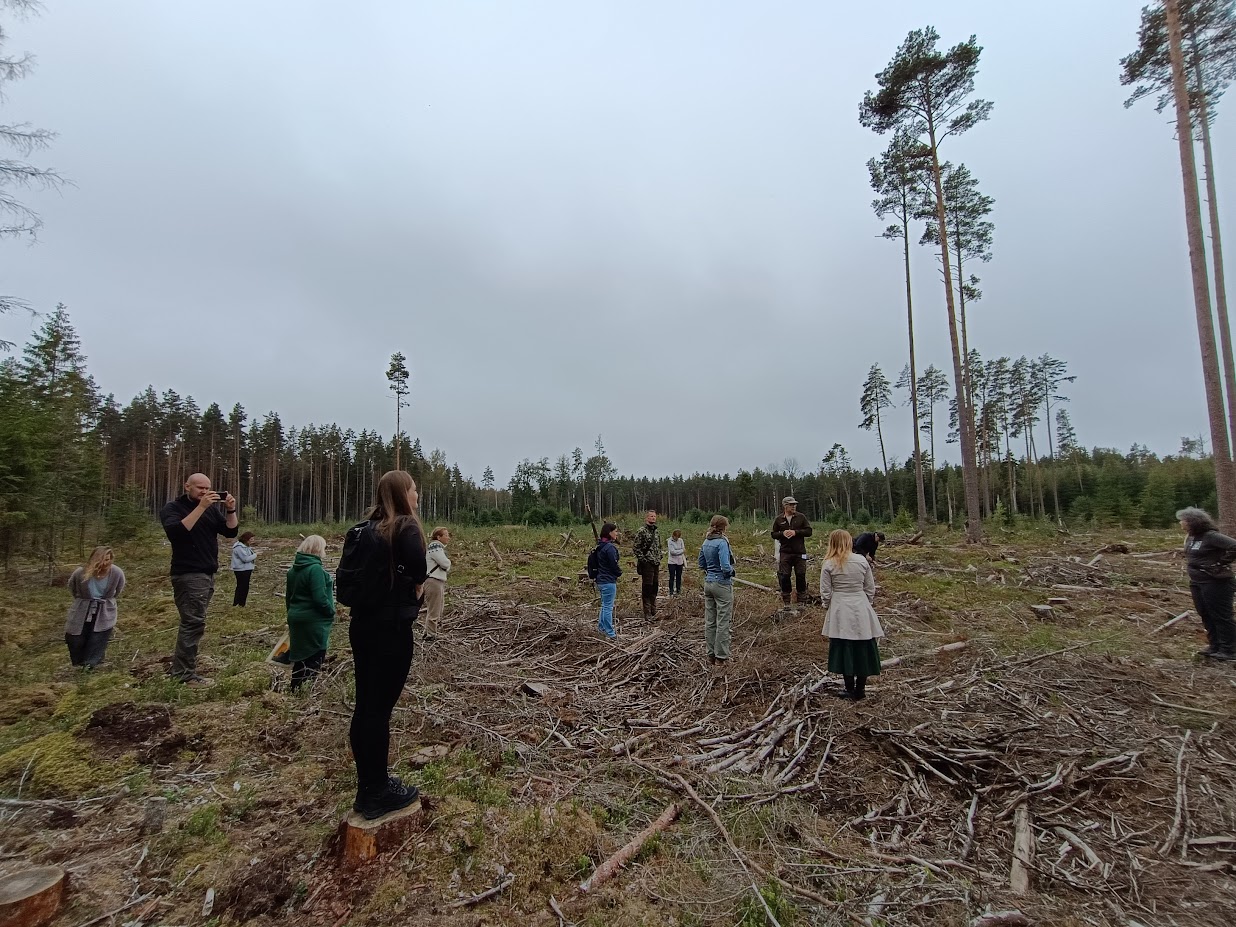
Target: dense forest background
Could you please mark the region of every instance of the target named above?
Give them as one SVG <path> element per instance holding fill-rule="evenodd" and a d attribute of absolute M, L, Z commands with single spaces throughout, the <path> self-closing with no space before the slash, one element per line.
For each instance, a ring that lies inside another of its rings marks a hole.
<path fill-rule="evenodd" d="M 25 349 L 0 363 L 0 550 L 6 558 L 19 551 L 55 561 L 62 549 L 70 557 L 94 539 L 119 540 L 135 535 L 165 501 L 180 493 L 185 474 L 199 469 L 241 501 L 243 521 L 316 523 L 357 520 L 369 508 L 376 479 L 396 462 L 396 439 L 339 424 L 287 426 L 275 411 L 251 417 L 239 403 L 225 412 L 216 402 L 201 408 L 194 398 L 150 387 L 124 405 L 101 393 L 86 369 L 86 355 L 62 305 L 45 317 Z M 552 458 L 520 461 L 506 487 L 497 486 L 491 467 L 478 480 L 461 472 L 440 449 L 426 453 L 418 439 L 405 434 L 398 440 L 400 460 L 419 482 L 425 518 L 467 524 L 567 524 L 583 519 L 585 504 L 600 515 L 654 508 L 671 518 L 702 521 L 718 511 L 737 519 L 767 520 L 784 494 L 793 493 L 809 518 L 827 522 L 911 526 L 916 492 L 912 460 L 890 461 L 889 470 L 854 467 L 844 446 L 836 442 L 807 467 L 792 459 L 731 474 L 703 472 L 661 477 L 622 475 L 597 435 L 590 454 L 577 447 Z M 1128 451 L 1082 447 L 1059 409 L 1051 442 L 1033 400 L 1005 415 L 1017 395 L 984 381 L 989 414 L 983 417 L 982 496 L 987 519 L 1167 526 L 1183 504 L 1215 505 L 1214 469 L 1200 440 L 1184 439 L 1178 455 L 1161 457 L 1136 444 Z M 953 463 L 933 464 L 933 455 L 950 440 L 942 433 L 926 441 L 930 515 L 938 524 L 959 524 L 961 475 Z M 1032 369 L 1034 362 L 982 361 L 973 355 L 973 370 Z"/>

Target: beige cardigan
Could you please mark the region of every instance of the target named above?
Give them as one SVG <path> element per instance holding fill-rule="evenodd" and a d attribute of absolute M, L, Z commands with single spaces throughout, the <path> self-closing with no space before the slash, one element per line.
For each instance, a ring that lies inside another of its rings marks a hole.
<path fill-rule="evenodd" d="M 872 605 L 876 588 L 872 567 L 864 557 L 852 553 L 843 568 L 838 570 L 831 561 L 826 559 L 821 572 L 820 587 L 821 598 L 828 610 L 822 634 L 827 637 L 850 640 L 869 640 L 886 636 Z"/>

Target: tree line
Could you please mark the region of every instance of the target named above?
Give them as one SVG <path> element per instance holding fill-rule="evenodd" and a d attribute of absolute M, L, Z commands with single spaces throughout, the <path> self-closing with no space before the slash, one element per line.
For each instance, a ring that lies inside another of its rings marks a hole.
<path fill-rule="evenodd" d="M 918 478 L 914 458 L 858 469 L 844 445 L 835 442 L 817 463 L 805 467 L 792 458 L 732 474 L 708 472 L 659 477 L 620 475 L 599 434 L 588 455 L 579 446 L 555 459 L 520 460 L 506 486 L 498 486 L 491 466 L 476 481 L 437 448 L 426 454 L 419 439 L 402 434 L 396 439 L 335 424 L 288 426 L 275 411 L 251 417 L 238 402 L 227 412 L 216 402 L 202 408 L 193 398 L 149 387 L 124 405 L 100 391 L 87 370 L 85 354 L 64 305 L 49 314 L 20 354 L 0 362 L 0 551 L 7 560 L 17 549 L 55 562 L 68 547 L 74 556 L 97 536 L 116 541 L 134 536 L 166 500 L 179 494 L 186 474 L 199 469 L 240 501 L 244 521 L 321 523 L 358 521 L 369 508 L 377 478 L 398 461 L 418 480 L 425 518 L 475 524 L 565 524 L 653 507 L 673 519 L 702 521 L 715 512 L 760 523 L 778 510 L 782 496 L 794 493 L 803 512 L 820 521 L 913 525 Z M 1136 445 L 1127 453 L 1082 447 L 1050 386 L 1064 374 L 1051 358 L 984 360 L 973 350 L 968 361 L 979 418 L 980 508 L 986 523 L 1034 519 L 1112 522 L 1160 527 L 1170 524 L 1175 509 L 1187 504 L 1215 504 L 1213 465 L 1202 438 L 1182 439 L 1181 453 L 1161 458 Z M 964 525 L 964 473 L 957 465 L 936 460 L 936 444 L 959 440 L 956 414 L 944 425 L 942 389 L 929 386 L 944 374 L 927 367 L 924 406 L 930 517 L 947 525 Z M 1036 445 L 1038 423 L 1055 418 L 1047 450 Z"/>

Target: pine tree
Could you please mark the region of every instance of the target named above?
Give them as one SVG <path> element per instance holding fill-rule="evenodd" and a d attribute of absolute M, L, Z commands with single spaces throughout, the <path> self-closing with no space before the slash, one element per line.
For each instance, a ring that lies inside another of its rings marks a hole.
<path fill-rule="evenodd" d="M 875 76 L 880 90 L 866 94 L 860 106 L 860 123 L 881 133 L 900 130 L 924 143 L 929 152 L 947 310 L 950 345 L 952 350 L 967 519 L 966 530 L 968 540 L 978 541 L 983 535 L 972 409 L 968 407 L 963 367 L 964 359 L 959 337 L 939 146 L 948 136 L 960 134 L 989 118 L 992 103 L 982 100 L 970 100 L 981 51 L 974 36 L 941 54 L 936 47 L 940 37 L 934 28 L 911 31 L 887 67 Z"/>
<path fill-rule="evenodd" d="M 893 405 L 890 383 L 877 365 L 873 364 L 865 381 L 860 399 L 860 412 L 864 416 L 859 426 L 865 430 L 876 428 L 887 492 L 890 519 L 895 516 L 891 482 L 882 432 L 881 412 Z"/>

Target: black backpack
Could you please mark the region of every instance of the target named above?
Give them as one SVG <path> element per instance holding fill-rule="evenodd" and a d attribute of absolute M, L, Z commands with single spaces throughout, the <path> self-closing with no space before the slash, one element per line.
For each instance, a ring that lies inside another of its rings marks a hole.
<path fill-rule="evenodd" d="M 599 561 L 599 552 L 601 545 L 598 543 L 590 552 L 587 559 L 586 570 L 587 575 L 590 580 L 594 580 L 598 577 L 600 568 Z"/>
<path fill-rule="evenodd" d="M 343 550 L 336 572 L 335 594 L 338 601 L 348 607 L 378 606 L 384 602 L 395 585 L 391 570 L 390 552 L 370 522 L 366 520 L 351 527 L 345 537 Z M 404 566 L 398 565 L 395 569 L 396 574 L 404 574 Z"/>

